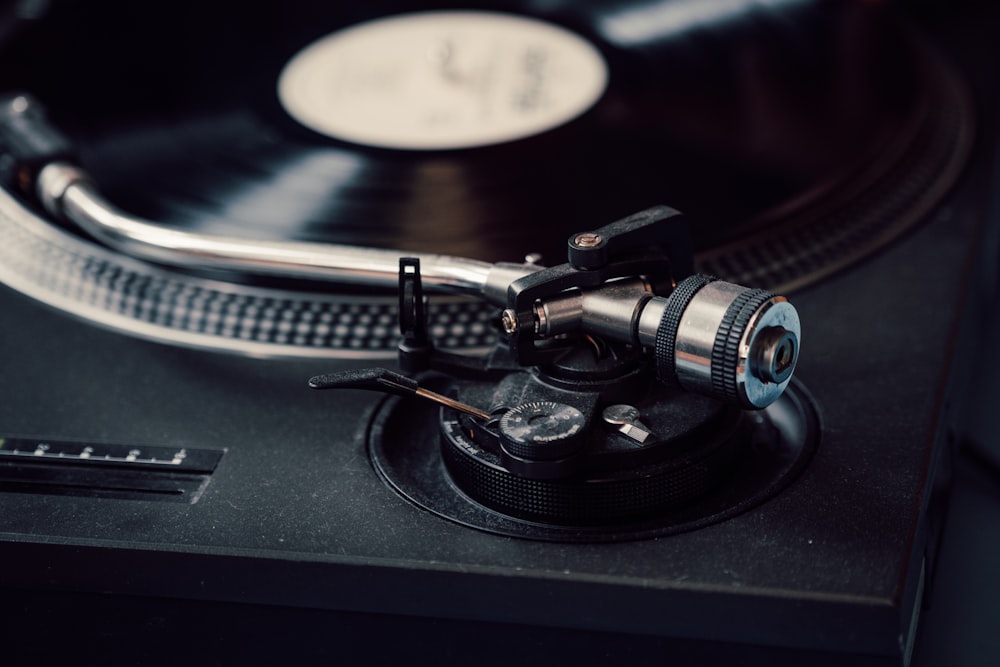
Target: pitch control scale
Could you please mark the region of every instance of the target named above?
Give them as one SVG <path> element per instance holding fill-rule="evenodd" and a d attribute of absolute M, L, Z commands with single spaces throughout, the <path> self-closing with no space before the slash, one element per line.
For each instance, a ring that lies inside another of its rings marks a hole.
<path fill-rule="evenodd" d="M 224 451 L 162 446 L 139 446 L 93 442 L 80 442 L 18 437 L 0 437 L 0 490 L 22 492 L 171 501 L 192 503 L 196 502 L 221 458 Z"/>

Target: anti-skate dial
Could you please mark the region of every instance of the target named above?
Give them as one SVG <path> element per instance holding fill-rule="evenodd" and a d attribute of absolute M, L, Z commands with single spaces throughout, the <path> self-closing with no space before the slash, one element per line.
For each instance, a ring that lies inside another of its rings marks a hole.
<path fill-rule="evenodd" d="M 583 435 L 586 417 L 580 410 L 572 406 L 550 401 L 534 401 L 517 406 L 503 415 L 499 424 L 503 445 L 509 453 L 521 458 L 551 460 L 564 458 L 576 451 Z"/>

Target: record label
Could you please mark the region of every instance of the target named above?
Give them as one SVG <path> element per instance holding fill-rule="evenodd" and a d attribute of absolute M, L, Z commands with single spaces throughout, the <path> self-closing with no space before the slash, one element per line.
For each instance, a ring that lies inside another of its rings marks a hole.
<path fill-rule="evenodd" d="M 604 93 L 608 80 L 608 68 L 600 52 L 584 39 L 560 27 L 539 20 L 478 10 L 405 14 L 356 25 L 316 41 L 293 57 L 279 76 L 278 95 L 285 110 L 300 123 L 324 135 L 358 144 L 391 149 L 430 150 L 471 148 L 527 138 L 567 123 L 590 109 Z"/>

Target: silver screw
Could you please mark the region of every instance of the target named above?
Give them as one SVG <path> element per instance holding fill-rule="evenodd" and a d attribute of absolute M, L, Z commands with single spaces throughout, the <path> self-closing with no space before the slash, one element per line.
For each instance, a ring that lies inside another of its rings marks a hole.
<path fill-rule="evenodd" d="M 518 327 L 517 313 L 512 309 L 505 309 L 501 315 L 501 322 L 504 332 L 508 334 L 512 334 L 516 332 Z"/>
<path fill-rule="evenodd" d="M 603 242 L 603 238 L 598 234 L 591 232 L 582 233 L 575 237 L 574 244 L 579 247 L 588 248 L 596 247 Z"/>

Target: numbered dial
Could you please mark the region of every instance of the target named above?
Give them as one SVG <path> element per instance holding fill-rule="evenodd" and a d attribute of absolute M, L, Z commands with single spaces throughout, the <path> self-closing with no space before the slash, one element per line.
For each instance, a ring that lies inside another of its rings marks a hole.
<path fill-rule="evenodd" d="M 499 425 L 503 446 L 511 454 L 519 458 L 551 460 L 564 458 L 574 453 L 582 443 L 586 418 L 580 410 L 569 405 L 548 401 L 537 401 L 520 405 L 508 411 L 501 419 Z"/>

